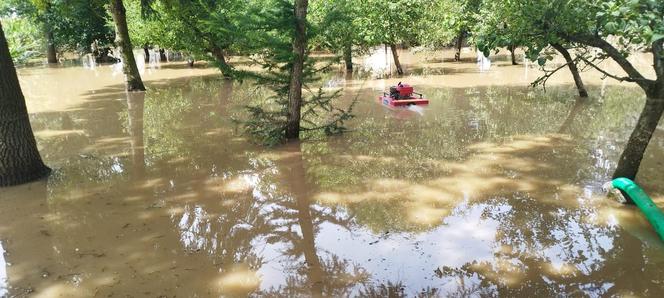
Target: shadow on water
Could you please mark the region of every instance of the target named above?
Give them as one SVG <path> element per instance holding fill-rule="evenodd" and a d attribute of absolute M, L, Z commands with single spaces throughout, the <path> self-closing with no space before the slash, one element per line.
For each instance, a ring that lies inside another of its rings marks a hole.
<path fill-rule="evenodd" d="M 81 103 L 66 110 L 32 114 L 31 119 L 45 159 L 58 170 L 49 180 L 0 191 L 0 242 L 3 248 L 9 295 L 35 294 L 46 296 L 172 295 L 185 296 L 249 295 L 298 296 L 431 296 L 554 295 L 577 294 L 590 296 L 653 293 L 664 290 L 658 282 L 664 275 L 662 245 L 636 210 L 605 199 L 599 187 L 609 177 L 621 147 L 634 124 L 642 101 L 622 99 L 642 97 L 634 88 L 608 87 L 605 95 L 583 104 L 574 101 L 574 90 L 569 86 L 555 86 L 546 93 L 521 87 L 437 88 L 422 83 L 422 91 L 433 101 L 420 115 L 400 116 L 376 103 L 373 88 L 362 88 L 351 133 L 329 139 L 288 144 L 274 150 L 254 146 L 237 133 L 229 118 L 242 115 L 242 106 L 258 92 L 251 83 L 242 84 L 211 76 L 153 82 L 148 93 L 125 93 L 115 85 L 85 96 Z M 657 193 L 661 173 L 646 168 L 639 177 Z M 664 147 L 651 145 L 644 164 L 664 161 Z M 653 140 L 656 145 L 664 136 L 659 132 Z M 353 99 L 358 92 L 352 91 L 343 100 Z M 600 87 L 590 86 L 591 94 Z"/>

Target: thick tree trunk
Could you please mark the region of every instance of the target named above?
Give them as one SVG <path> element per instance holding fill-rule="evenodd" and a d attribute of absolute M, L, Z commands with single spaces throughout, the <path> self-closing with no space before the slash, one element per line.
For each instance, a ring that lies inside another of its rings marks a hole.
<path fill-rule="evenodd" d="M 460 61 L 461 59 L 461 51 L 463 43 L 464 35 L 465 35 L 464 31 L 461 31 L 458 36 L 456 40 L 456 44 L 455 47 L 456 51 L 454 59 L 456 61 Z"/>
<path fill-rule="evenodd" d="M 518 64 L 516 60 L 515 51 L 517 47 L 514 45 L 510 45 L 508 48 L 510 52 L 511 57 L 511 61 L 512 65 L 518 65 Z"/>
<path fill-rule="evenodd" d="M 30 182 L 45 177 L 50 173 L 50 169 L 44 165 L 39 153 L 29 120 L 26 104 L 18 79 L 1 24 L 0 25 L 0 186 L 10 186 Z"/>
<path fill-rule="evenodd" d="M 126 11 L 124 6 L 122 0 L 111 0 L 110 10 L 115 24 L 116 37 L 115 42 L 121 53 L 123 69 L 126 79 L 126 87 L 127 91 L 145 91 L 145 87 L 140 76 L 133 53 L 133 48 L 129 36 L 126 19 Z"/>
<path fill-rule="evenodd" d="M 161 48 L 160 47 L 159 52 L 160 62 L 167 62 L 167 57 L 165 53 L 165 49 Z"/>
<path fill-rule="evenodd" d="M 149 52 L 149 48 L 147 44 L 146 43 L 143 47 L 144 55 L 144 61 L 145 63 L 149 63 L 150 56 Z"/>
<path fill-rule="evenodd" d="M 299 139 L 302 98 L 303 72 L 306 48 L 307 47 L 306 28 L 306 20 L 308 0 L 295 0 L 294 14 L 295 16 L 295 35 L 293 41 L 293 60 L 289 92 L 288 115 L 285 134 L 286 139 Z"/>
<path fill-rule="evenodd" d="M 343 56 L 345 64 L 345 67 L 347 71 L 352 72 L 353 68 L 352 57 L 352 44 L 349 43 L 344 46 L 343 52 Z"/>
<path fill-rule="evenodd" d="M 553 48 L 557 50 L 565 59 L 569 69 L 572 74 L 575 83 L 580 97 L 587 98 L 588 94 L 586 90 L 583 82 L 580 76 L 579 71 L 570 54 L 566 48 L 559 44 L 551 44 Z"/>
<path fill-rule="evenodd" d="M 49 29 L 51 28 L 46 28 L 46 34 L 45 34 L 47 45 L 47 62 L 51 64 L 58 63 L 57 56 L 54 39 L 53 32 Z"/>
<path fill-rule="evenodd" d="M 390 47 L 395 65 L 397 72 L 398 75 L 403 75 L 403 70 L 398 57 L 397 49 L 396 44 L 390 44 Z"/>
<path fill-rule="evenodd" d="M 635 128 L 631 134 L 624 150 L 621 155 L 616 169 L 612 178 L 625 177 L 634 180 L 636 176 L 645 151 L 652 136 L 658 125 L 664 111 L 664 86 L 660 86 L 652 89 L 659 89 L 647 93 L 647 98 L 646 103 L 640 115 Z"/>

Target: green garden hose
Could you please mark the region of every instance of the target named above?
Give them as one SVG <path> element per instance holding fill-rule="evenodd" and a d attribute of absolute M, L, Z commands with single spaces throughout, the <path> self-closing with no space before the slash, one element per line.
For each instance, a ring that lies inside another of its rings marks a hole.
<path fill-rule="evenodd" d="M 644 214 L 662 240 L 664 240 L 664 213 L 659 209 L 648 195 L 633 181 L 627 178 L 617 178 L 610 183 L 613 188 L 618 189 L 628 196 L 627 200 L 631 200 Z"/>

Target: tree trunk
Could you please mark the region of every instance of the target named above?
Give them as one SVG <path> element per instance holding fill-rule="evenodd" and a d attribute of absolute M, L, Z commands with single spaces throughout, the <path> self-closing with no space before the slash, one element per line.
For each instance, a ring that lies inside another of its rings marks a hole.
<path fill-rule="evenodd" d="M 347 71 L 352 72 L 353 68 L 352 57 L 352 44 L 349 43 L 344 46 L 343 54 L 345 65 Z"/>
<path fill-rule="evenodd" d="M 165 49 L 161 48 L 160 47 L 159 52 L 160 62 L 167 62 L 168 59 L 167 58 L 165 53 Z"/>
<path fill-rule="evenodd" d="M 144 55 L 144 61 L 145 63 L 149 63 L 150 56 L 149 51 L 148 45 L 146 43 L 143 47 Z"/>
<path fill-rule="evenodd" d="M 454 59 L 457 62 L 461 60 L 460 56 L 463 43 L 464 35 L 464 31 L 461 31 L 458 36 L 456 42 L 456 47 L 455 45 L 456 51 Z"/>
<path fill-rule="evenodd" d="M 559 52 L 565 59 L 567 63 L 569 69 L 572 74 L 574 80 L 580 97 L 587 98 L 588 94 L 586 90 L 583 82 L 580 76 L 578 69 L 571 56 L 567 49 L 565 49 L 562 45 L 558 44 L 551 44 L 551 46 Z"/>
<path fill-rule="evenodd" d="M 294 14 L 295 16 L 295 35 L 293 41 L 293 62 L 290 83 L 289 92 L 288 115 L 285 133 L 286 139 L 299 139 L 302 98 L 303 72 L 306 48 L 307 47 L 306 28 L 306 20 L 308 0 L 295 0 Z"/>
<path fill-rule="evenodd" d="M 25 100 L 22 92 L 1 24 L 0 25 L 0 186 L 10 186 L 30 182 L 45 177 L 50 173 L 50 169 L 44 165 L 39 153 L 30 123 Z"/>
<path fill-rule="evenodd" d="M 621 155 L 616 169 L 612 178 L 625 177 L 634 180 L 636 176 L 645 151 L 652 136 L 658 125 L 664 111 L 664 86 L 660 85 L 652 89 L 659 89 L 647 93 L 646 103 L 639 117 L 637 124 L 630 137 L 624 150 Z"/>
<path fill-rule="evenodd" d="M 510 45 L 508 48 L 510 52 L 511 56 L 511 61 L 512 65 L 518 65 L 517 61 L 516 60 L 515 51 L 517 47 L 514 45 Z"/>
<path fill-rule="evenodd" d="M 55 45 L 53 33 L 50 29 L 51 28 L 46 28 L 47 53 L 47 62 L 51 64 L 58 63 Z"/>
<path fill-rule="evenodd" d="M 226 61 L 226 59 L 222 49 L 216 46 L 211 49 L 212 54 L 216 61 L 218 63 L 224 77 L 230 77 L 230 66 Z"/>
<path fill-rule="evenodd" d="M 390 44 L 390 47 L 394 61 L 398 76 L 399 75 L 403 75 L 403 70 L 398 57 L 397 49 L 396 44 L 392 44 L 394 43 Z"/>
<path fill-rule="evenodd" d="M 126 19 L 126 11 L 124 6 L 122 0 L 111 0 L 110 10 L 115 24 L 115 29 L 116 35 L 115 42 L 120 52 L 122 59 L 123 69 L 126 79 L 126 87 L 127 91 L 145 91 L 145 87 L 140 76 L 133 53 L 133 48 L 129 36 Z"/>

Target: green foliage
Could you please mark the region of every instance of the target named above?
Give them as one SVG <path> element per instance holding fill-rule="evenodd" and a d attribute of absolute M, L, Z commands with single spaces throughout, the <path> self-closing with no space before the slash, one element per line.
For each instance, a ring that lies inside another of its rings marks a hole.
<path fill-rule="evenodd" d="M 432 2 L 429 0 L 398 0 L 394 1 L 372 0 L 358 1 L 355 4 L 360 11 L 360 15 L 354 22 L 359 29 L 364 42 L 370 45 L 403 43 L 412 44 L 417 43 L 419 35 L 423 30 L 425 24 L 422 20 L 428 7 Z"/>
<path fill-rule="evenodd" d="M 0 4 L 0 17 L 6 18 L 26 20 L 26 25 L 15 28 L 18 35 L 25 35 L 24 39 L 32 39 L 41 43 L 41 51 L 45 50 L 46 41 L 44 37 L 47 30 L 54 34 L 54 43 L 58 51 L 73 51 L 81 53 L 90 52 L 90 46 L 95 39 L 101 44 L 111 44 L 114 36 L 112 27 L 108 26 L 110 18 L 106 12 L 105 6 L 107 1 L 103 0 L 34 0 L 30 1 L 20 0 L 3 0 Z M 32 49 L 24 48 L 27 52 L 19 54 L 21 56 L 32 56 Z M 37 39 L 32 36 L 39 36 Z"/>
<path fill-rule="evenodd" d="M 361 14 L 360 10 L 355 1 L 351 0 L 336 0 L 332 1 L 326 0 L 320 0 L 316 1 L 311 1 L 310 8 L 311 13 L 309 18 L 315 33 L 310 42 L 313 48 L 319 48 L 329 50 L 335 53 L 340 53 L 345 50 L 345 47 L 351 47 L 355 46 L 355 51 L 361 53 L 366 51 L 368 47 L 361 38 L 359 25 L 355 21 Z"/>
<path fill-rule="evenodd" d="M 465 36 L 473 36 L 474 32 L 474 25 L 480 20 L 479 11 L 483 1 L 479 0 L 435 0 L 430 3 L 431 7 L 425 10 L 423 21 L 425 23 L 424 30 L 421 36 L 421 40 L 424 45 L 436 47 L 444 46 L 448 45 L 452 42 L 461 34 Z"/>
<path fill-rule="evenodd" d="M 42 57 L 44 52 L 43 42 L 41 38 L 40 29 L 31 21 L 25 18 L 9 18 L 2 21 L 3 27 L 8 44 L 11 56 L 15 63 L 20 64 L 24 63 L 31 59 Z"/>
<path fill-rule="evenodd" d="M 114 30 L 112 25 L 110 16 L 107 12 L 106 6 L 108 1 L 104 0 L 61 0 L 59 1 L 53 1 L 54 4 L 47 16 L 51 29 L 54 34 L 55 44 L 59 51 L 73 51 L 81 54 L 91 52 L 91 44 L 96 40 L 99 45 L 112 45 L 114 38 Z"/>
<path fill-rule="evenodd" d="M 253 62 L 261 67 L 262 71 L 239 71 L 235 72 L 236 77 L 256 79 L 257 84 L 270 90 L 270 94 L 255 101 L 247 107 L 248 115 L 248 120 L 237 120 L 243 123 L 247 133 L 256 141 L 269 146 L 277 145 L 285 140 L 285 130 L 288 113 L 289 95 L 289 89 L 293 57 L 292 46 L 292 41 L 294 37 L 294 21 L 293 6 L 290 1 L 281 0 L 265 1 L 260 9 L 254 10 L 255 28 L 243 44 L 246 51 L 253 55 Z M 303 74 L 304 89 L 301 110 L 301 131 L 305 133 L 305 138 L 321 133 L 328 135 L 342 133 L 345 129 L 343 123 L 352 118 L 351 112 L 353 104 L 345 110 L 335 105 L 335 100 L 338 96 L 338 92 L 326 93 L 321 87 L 311 88 L 320 80 L 319 73 L 323 72 L 330 65 L 317 68 L 314 60 L 310 58 L 307 50 Z M 308 30 L 310 37 L 315 31 Z"/>

